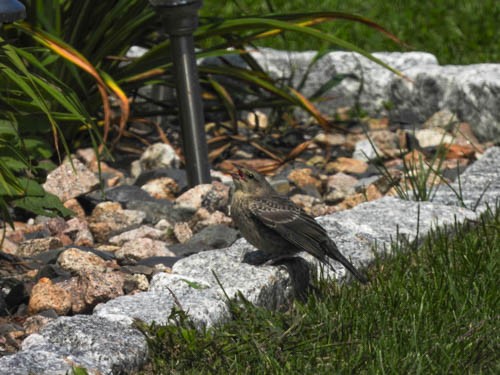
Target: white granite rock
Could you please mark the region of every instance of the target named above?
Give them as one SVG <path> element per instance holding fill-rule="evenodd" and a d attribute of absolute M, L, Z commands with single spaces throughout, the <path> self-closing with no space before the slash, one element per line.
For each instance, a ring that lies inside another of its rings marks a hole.
<path fill-rule="evenodd" d="M 449 205 L 462 205 L 479 213 L 484 212 L 488 207 L 495 208 L 495 204 L 500 203 L 500 147 L 492 147 L 485 152 L 480 159 L 475 162 L 464 171 L 450 186 L 442 185 L 437 192 L 433 199 L 434 203 L 441 203 Z"/>

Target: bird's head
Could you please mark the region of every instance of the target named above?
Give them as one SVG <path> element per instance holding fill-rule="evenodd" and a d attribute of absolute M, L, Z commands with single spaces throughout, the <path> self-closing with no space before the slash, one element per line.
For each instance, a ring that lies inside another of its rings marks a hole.
<path fill-rule="evenodd" d="M 235 185 L 235 191 L 241 191 L 244 193 L 251 193 L 257 195 L 263 195 L 273 193 L 274 191 L 263 175 L 262 175 L 255 171 L 251 170 L 247 168 L 238 168 L 236 172 L 231 174 Z"/>

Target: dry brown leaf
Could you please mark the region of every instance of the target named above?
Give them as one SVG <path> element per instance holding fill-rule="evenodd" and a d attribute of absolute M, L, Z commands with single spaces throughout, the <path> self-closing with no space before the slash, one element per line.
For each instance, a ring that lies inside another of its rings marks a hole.
<path fill-rule="evenodd" d="M 292 160 L 296 158 L 309 147 L 312 142 L 313 141 L 309 140 L 302 143 L 297 146 L 292 150 L 290 152 L 286 157 L 285 160 L 287 161 Z"/>
<path fill-rule="evenodd" d="M 261 173 L 267 173 L 273 171 L 281 165 L 281 163 L 275 160 L 271 159 L 229 159 L 225 160 L 218 165 L 218 168 L 224 172 L 229 173 L 233 172 L 239 167 L 249 168 L 257 171 Z"/>
<path fill-rule="evenodd" d="M 281 163 L 283 162 L 283 159 L 278 156 L 263 146 L 256 142 L 250 142 L 250 146 L 251 145 L 258 150 L 262 152 L 271 158 Z"/>
<path fill-rule="evenodd" d="M 222 146 L 215 149 L 210 152 L 209 151 L 208 157 L 210 161 L 211 162 L 219 156 L 226 150 L 230 147 L 231 147 L 231 143 L 227 143 Z"/>

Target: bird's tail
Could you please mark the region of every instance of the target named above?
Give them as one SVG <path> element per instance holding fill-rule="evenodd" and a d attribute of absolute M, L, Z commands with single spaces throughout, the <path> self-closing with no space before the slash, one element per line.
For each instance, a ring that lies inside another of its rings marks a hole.
<path fill-rule="evenodd" d="M 369 280 L 363 273 L 356 269 L 352 263 L 346 258 L 341 254 L 334 242 L 330 240 L 326 246 L 326 255 L 331 258 L 339 262 L 357 278 L 361 283 L 366 284 Z M 332 267 L 330 263 L 326 259 L 326 263 Z"/>

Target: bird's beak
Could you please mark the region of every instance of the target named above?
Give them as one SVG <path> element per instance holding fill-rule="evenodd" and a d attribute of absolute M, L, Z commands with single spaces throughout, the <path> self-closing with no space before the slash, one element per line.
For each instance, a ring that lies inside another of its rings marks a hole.
<path fill-rule="evenodd" d="M 242 171 L 241 169 L 237 168 L 237 171 L 232 173 L 231 174 L 231 175 L 233 179 L 238 181 L 241 180 L 245 180 L 245 175 Z"/>
<path fill-rule="evenodd" d="M 242 173 L 240 169 L 238 168 L 237 167 L 236 172 L 232 172 L 231 175 L 233 179 L 234 180 L 238 181 L 242 179 Z"/>

